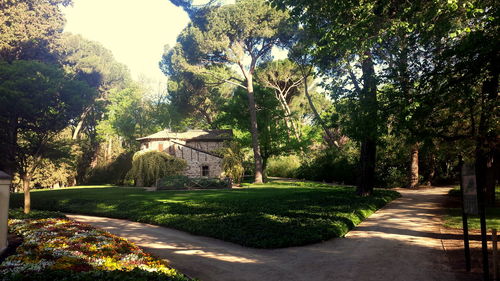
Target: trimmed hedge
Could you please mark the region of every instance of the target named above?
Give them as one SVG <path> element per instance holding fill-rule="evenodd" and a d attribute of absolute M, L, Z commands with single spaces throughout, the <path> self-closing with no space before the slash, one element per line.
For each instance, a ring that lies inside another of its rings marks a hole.
<path fill-rule="evenodd" d="M 228 179 L 212 178 L 201 178 L 203 177 L 196 178 L 192 178 L 185 176 L 169 176 L 161 179 L 159 185 L 158 190 L 169 190 L 192 189 L 216 189 L 231 188 L 231 183 Z"/>
<path fill-rule="evenodd" d="M 66 216 L 62 213 L 58 211 L 53 211 L 35 210 L 31 210 L 30 214 L 25 214 L 22 208 L 18 208 L 14 209 L 10 209 L 9 212 L 9 219 L 35 219 L 56 218 L 66 218 Z"/>

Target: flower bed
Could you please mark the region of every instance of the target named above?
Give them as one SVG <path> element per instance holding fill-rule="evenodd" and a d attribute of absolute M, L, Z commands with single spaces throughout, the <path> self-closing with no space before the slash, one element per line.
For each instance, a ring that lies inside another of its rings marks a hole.
<path fill-rule="evenodd" d="M 44 273 L 49 275 L 57 271 L 66 271 L 66 273 L 78 275 L 81 272 L 91 280 L 93 272 L 108 272 L 115 272 L 121 275 L 126 271 L 134 275 L 140 275 L 142 280 L 190 280 L 184 276 L 168 266 L 164 261 L 156 259 L 144 252 L 138 247 L 127 240 L 103 231 L 98 230 L 89 225 L 76 222 L 68 219 L 52 218 L 35 220 L 23 219 L 9 220 L 9 230 L 22 237 L 24 241 L 17 249 L 15 254 L 8 257 L 0 265 L 0 275 L 4 276 L 3 280 L 17 279 L 21 276 Z M 83 280 L 88 278 L 78 278 L 73 278 Z"/>

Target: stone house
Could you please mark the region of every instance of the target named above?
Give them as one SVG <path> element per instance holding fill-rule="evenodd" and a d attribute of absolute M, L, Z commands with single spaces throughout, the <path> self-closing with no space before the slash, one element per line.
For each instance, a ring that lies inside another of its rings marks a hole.
<path fill-rule="evenodd" d="M 151 135 L 137 139 L 141 144 L 141 151 L 164 151 L 175 157 L 186 160 L 188 166 L 184 174 L 189 177 L 221 177 L 223 172 L 222 167 L 222 157 L 215 152 L 224 146 L 224 142 L 232 139 L 233 134 L 231 130 L 191 130 L 184 132 L 172 132 L 169 130 L 164 130 Z"/>

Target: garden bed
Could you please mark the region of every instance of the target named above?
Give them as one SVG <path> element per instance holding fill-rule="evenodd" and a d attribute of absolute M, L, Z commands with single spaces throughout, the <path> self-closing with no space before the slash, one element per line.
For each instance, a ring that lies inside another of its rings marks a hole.
<path fill-rule="evenodd" d="M 42 219 L 9 219 L 9 231 L 14 234 L 20 236 L 23 240 L 14 253 L 6 258 L 0 265 L 0 274 L 3 280 L 131 280 L 191 280 L 167 265 L 165 261 L 157 259 L 144 252 L 138 247 L 125 239 L 97 229 L 89 225 L 62 218 L 46 218 Z"/>
<path fill-rule="evenodd" d="M 189 190 L 212 189 L 227 189 L 232 187 L 232 181 L 228 178 L 223 179 L 217 178 L 196 177 L 178 176 L 168 176 L 170 177 L 165 177 L 160 180 L 157 189 L 160 190 Z"/>

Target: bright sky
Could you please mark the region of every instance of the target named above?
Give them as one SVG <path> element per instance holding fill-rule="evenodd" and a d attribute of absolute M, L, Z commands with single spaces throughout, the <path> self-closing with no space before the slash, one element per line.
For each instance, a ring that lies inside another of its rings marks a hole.
<path fill-rule="evenodd" d="M 73 0 L 74 6 L 64 9 L 67 21 L 65 31 L 81 35 L 90 40 L 97 41 L 112 51 L 116 60 L 127 65 L 136 79 L 143 75 L 151 79 L 159 81 L 166 81 L 165 77 L 158 66 L 165 44 L 174 45 L 178 34 L 187 25 L 189 18 L 183 10 L 171 4 L 169 0 Z"/>

